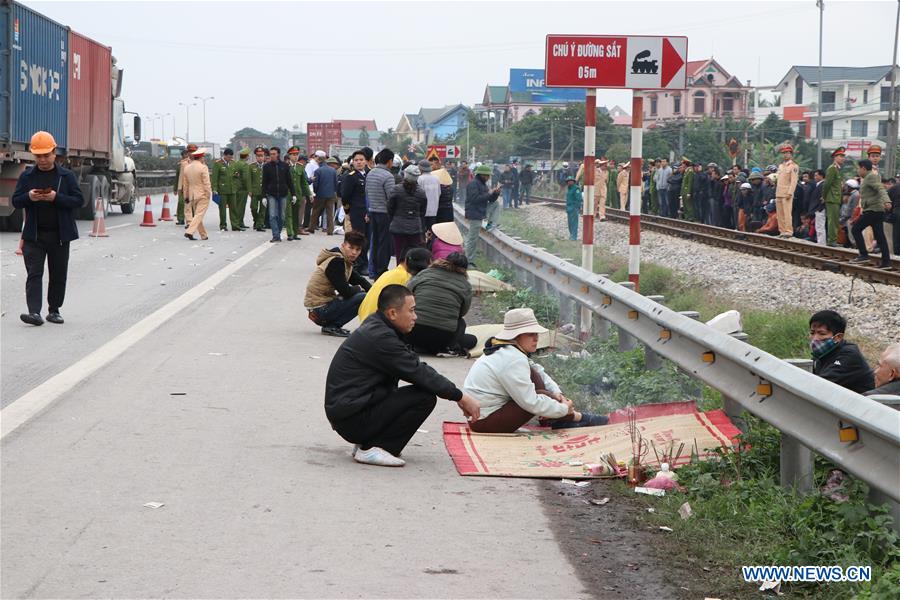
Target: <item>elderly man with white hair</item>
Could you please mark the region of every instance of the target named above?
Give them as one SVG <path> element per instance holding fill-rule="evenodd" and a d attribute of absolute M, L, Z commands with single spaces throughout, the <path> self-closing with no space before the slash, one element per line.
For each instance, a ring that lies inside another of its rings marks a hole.
<path fill-rule="evenodd" d="M 886 348 L 881 355 L 874 371 L 875 388 L 865 393 L 866 396 L 879 395 L 896 395 L 900 396 L 900 343 L 894 343 Z"/>

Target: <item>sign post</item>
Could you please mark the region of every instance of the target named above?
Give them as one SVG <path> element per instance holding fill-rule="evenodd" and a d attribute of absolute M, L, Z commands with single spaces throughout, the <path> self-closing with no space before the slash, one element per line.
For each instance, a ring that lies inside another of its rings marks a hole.
<path fill-rule="evenodd" d="M 632 113 L 632 129 L 629 219 L 629 280 L 639 289 L 643 103 L 640 90 L 681 90 L 687 87 L 686 63 L 687 55 L 687 38 L 680 36 L 638 36 L 549 34 L 546 38 L 545 61 L 545 83 L 546 87 L 587 88 L 586 104 L 584 181 L 585 191 L 582 266 L 592 272 L 594 227 L 593 219 L 596 98 L 596 88 L 634 90 Z M 590 321 L 582 313 L 581 326 L 582 338 L 590 334 Z"/>

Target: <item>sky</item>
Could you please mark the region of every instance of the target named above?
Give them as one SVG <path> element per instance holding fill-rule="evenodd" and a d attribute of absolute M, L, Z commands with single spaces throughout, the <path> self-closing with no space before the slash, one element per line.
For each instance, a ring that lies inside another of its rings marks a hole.
<path fill-rule="evenodd" d="M 46 2 L 25 0 L 26 5 L 112 48 L 124 75 L 123 96 L 127 108 L 144 116 L 144 138 L 172 131 L 172 116 L 151 123 L 151 114 L 173 114 L 177 135 L 185 135 L 187 110 L 178 102 L 199 104 L 190 109 L 191 139 L 203 138 L 203 111 L 196 97 L 215 97 L 206 103 L 206 141 L 226 143 L 236 130 L 248 126 L 264 131 L 334 119 L 375 119 L 380 130 L 396 127 L 403 113 L 458 103 L 472 105 L 481 102 L 486 84 L 506 85 L 510 68 L 543 68 L 546 34 L 687 35 L 689 61 L 712 57 L 741 81 L 775 85 L 793 64 L 818 65 L 818 11 L 815 0 L 666 2 L 614 1 L 566 2 L 555 1 L 351 2 L 166 1 L 144 2 Z M 845 66 L 887 65 L 892 58 L 897 1 L 825 1 L 823 64 Z M 630 112 L 630 91 L 598 90 L 598 106 L 619 105 Z"/>

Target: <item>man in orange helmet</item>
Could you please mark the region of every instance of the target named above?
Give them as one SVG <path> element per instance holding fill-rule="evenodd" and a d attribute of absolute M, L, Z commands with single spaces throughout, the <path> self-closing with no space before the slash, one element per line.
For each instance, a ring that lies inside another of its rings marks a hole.
<path fill-rule="evenodd" d="M 41 130 L 31 137 L 30 150 L 35 160 L 35 166 L 26 169 L 19 177 L 12 200 L 14 207 L 25 210 L 25 223 L 22 237 L 24 241 L 23 254 L 27 273 L 26 286 L 26 297 L 28 312 L 20 315 L 21 320 L 25 323 L 37 326 L 44 324 L 41 316 L 42 300 L 42 284 L 45 261 L 49 272 L 49 280 L 47 297 L 49 310 L 46 320 L 61 325 L 64 321 L 59 312 L 64 300 L 67 278 L 70 242 L 79 237 L 74 212 L 83 206 L 84 200 L 75 173 L 56 164 L 56 144 L 52 134 Z"/>

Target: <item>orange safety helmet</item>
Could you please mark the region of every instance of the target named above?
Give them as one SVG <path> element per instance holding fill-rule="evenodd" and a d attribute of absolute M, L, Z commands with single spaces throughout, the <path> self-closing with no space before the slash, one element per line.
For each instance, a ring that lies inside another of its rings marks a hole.
<path fill-rule="evenodd" d="M 54 138 L 49 132 L 43 131 L 39 131 L 32 135 L 30 146 L 30 150 L 32 154 L 48 154 L 54 150 L 57 146 Z"/>

